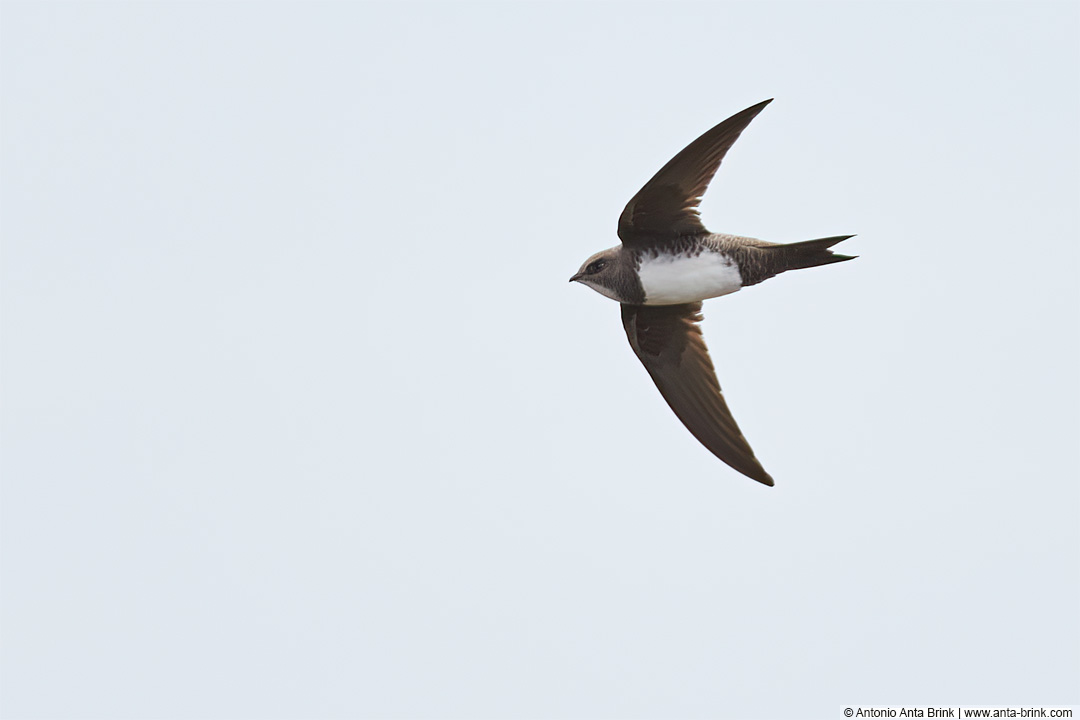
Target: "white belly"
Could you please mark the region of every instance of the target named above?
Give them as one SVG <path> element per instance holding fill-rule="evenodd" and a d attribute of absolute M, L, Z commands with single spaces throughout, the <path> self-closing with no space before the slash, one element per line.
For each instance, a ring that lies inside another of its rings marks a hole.
<path fill-rule="evenodd" d="M 741 275 L 736 264 L 721 253 L 705 251 L 695 256 L 685 255 L 661 255 L 657 257 L 646 256 L 641 263 L 639 275 L 646 298 L 645 305 L 668 305 L 694 302 L 735 292 L 742 287 Z"/>

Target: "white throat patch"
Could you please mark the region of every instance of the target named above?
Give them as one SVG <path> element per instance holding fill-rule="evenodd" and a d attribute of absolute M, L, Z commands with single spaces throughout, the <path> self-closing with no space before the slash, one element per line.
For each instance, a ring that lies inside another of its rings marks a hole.
<path fill-rule="evenodd" d="M 735 292 L 742 287 L 741 275 L 735 262 L 723 254 L 706 250 L 696 255 L 685 254 L 652 256 L 648 254 L 643 258 L 638 273 L 646 298 L 645 305 L 672 305 L 699 301 Z"/>
<path fill-rule="evenodd" d="M 590 281 L 588 277 L 583 277 L 578 281 L 604 296 L 620 302 L 620 298 L 616 296 L 615 291 Z"/>

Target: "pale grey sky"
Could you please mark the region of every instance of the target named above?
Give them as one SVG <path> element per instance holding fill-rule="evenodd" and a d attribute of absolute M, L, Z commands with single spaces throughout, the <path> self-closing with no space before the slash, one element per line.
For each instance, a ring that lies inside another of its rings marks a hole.
<path fill-rule="evenodd" d="M 1080 703 L 1080 290 L 1080 12 L 1073 2 L 519 4 L 5 2 L 0 9 L 2 423 L 0 709 L 5 718 L 834 718 L 852 705 L 1064 705 Z M 613 244 L 623 204 L 676 151 L 727 115 L 775 96 L 729 154 L 702 208 L 708 228 L 785 242 L 853 232 L 854 262 L 792 273 L 706 304 L 704 330 L 733 412 L 777 486 L 770 490 L 735 473 L 706 452 L 671 415 L 627 344 L 616 304 L 566 280 L 589 254 Z"/>

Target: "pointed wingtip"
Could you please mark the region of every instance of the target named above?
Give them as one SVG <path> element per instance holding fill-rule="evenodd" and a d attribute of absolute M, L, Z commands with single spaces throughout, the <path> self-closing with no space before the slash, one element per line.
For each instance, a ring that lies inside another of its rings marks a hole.
<path fill-rule="evenodd" d="M 751 461 L 750 467 L 735 468 L 743 475 L 763 485 L 770 487 L 774 487 L 774 480 L 755 457 Z"/>
<path fill-rule="evenodd" d="M 773 98 L 768 99 L 760 102 L 745 109 L 733 117 L 743 116 L 744 117 L 754 118 L 764 110 L 766 106 L 773 102 Z"/>

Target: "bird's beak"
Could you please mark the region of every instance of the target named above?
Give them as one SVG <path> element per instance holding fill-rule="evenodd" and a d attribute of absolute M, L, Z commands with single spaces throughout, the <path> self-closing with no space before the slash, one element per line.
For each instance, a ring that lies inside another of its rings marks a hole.
<path fill-rule="evenodd" d="M 578 280 L 582 277 L 582 273 L 576 273 L 576 274 L 572 276 L 569 280 L 569 282 L 573 282 Z"/>

